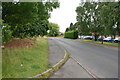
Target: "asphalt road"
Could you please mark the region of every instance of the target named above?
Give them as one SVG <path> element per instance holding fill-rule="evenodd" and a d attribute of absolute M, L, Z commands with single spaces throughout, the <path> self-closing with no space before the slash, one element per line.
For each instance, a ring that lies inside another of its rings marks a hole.
<path fill-rule="evenodd" d="M 54 40 L 59 43 L 59 45 L 66 49 L 70 54 L 73 57 L 79 61 L 79 63 L 81 63 L 83 67 L 93 74 L 99 78 L 118 78 L 118 49 L 116 48 L 107 48 L 94 45 L 83 43 L 79 42 L 79 41 L 67 39 L 61 38 L 51 38 Z"/>

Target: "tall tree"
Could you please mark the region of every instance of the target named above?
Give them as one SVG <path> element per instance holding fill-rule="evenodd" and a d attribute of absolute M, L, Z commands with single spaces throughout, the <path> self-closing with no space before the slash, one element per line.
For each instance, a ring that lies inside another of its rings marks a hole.
<path fill-rule="evenodd" d="M 51 36 L 55 36 L 59 35 L 59 28 L 58 24 L 52 23 L 50 23 L 49 26 L 49 35 Z"/>
<path fill-rule="evenodd" d="M 78 30 L 82 32 L 83 33 L 87 33 L 87 31 L 92 33 L 92 31 L 95 35 L 95 40 L 97 40 L 97 35 L 115 35 L 117 31 L 118 34 L 120 32 L 116 30 L 118 29 L 119 31 L 118 27 L 119 28 L 118 24 L 119 22 L 119 12 L 118 14 L 119 10 L 119 2 L 86 2 L 81 6 L 77 7 L 76 11 L 77 13 L 77 20 L 80 26 L 78 26 Z"/>
<path fill-rule="evenodd" d="M 10 28 L 12 32 L 12 35 L 15 37 L 20 37 L 22 38 L 28 36 L 35 36 L 39 35 L 43 36 L 47 34 L 47 30 L 49 29 L 48 27 L 49 23 L 48 19 L 50 18 L 50 12 L 54 9 L 58 7 L 59 7 L 59 2 L 54 2 L 55 1 L 51 2 L 44 2 L 46 3 L 40 2 L 15 2 L 17 3 L 10 2 L 3 2 L 3 6 L 2 4 L 3 10 L 3 12 L 2 19 L 5 21 L 3 22 L 11 26 Z"/>
<path fill-rule="evenodd" d="M 34 22 L 37 17 L 37 12 L 38 8 L 37 7 L 37 3 L 33 3 L 29 2 L 30 3 L 24 2 L 20 2 L 22 3 L 16 2 L 18 3 L 8 2 L 3 2 L 2 5 L 3 10 L 2 11 L 2 18 L 4 21 L 4 23 L 6 23 L 10 25 L 16 27 L 14 26 L 24 25 L 28 23 Z"/>
<path fill-rule="evenodd" d="M 65 32 L 68 32 L 69 30 L 69 28 L 66 28 Z"/>

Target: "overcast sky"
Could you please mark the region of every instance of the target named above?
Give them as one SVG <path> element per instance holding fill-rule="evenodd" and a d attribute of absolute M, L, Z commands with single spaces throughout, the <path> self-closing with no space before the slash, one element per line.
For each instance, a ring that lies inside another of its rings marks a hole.
<path fill-rule="evenodd" d="M 76 15 L 77 15 L 75 11 L 77 6 L 79 6 L 80 0 L 59 0 L 60 4 L 60 8 L 54 9 L 51 13 L 51 18 L 49 20 L 50 22 L 57 23 L 58 24 L 60 28 L 60 32 L 64 32 L 65 31 L 68 26 L 69 28 L 69 26 L 71 22 L 74 23 L 76 22 Z"/>

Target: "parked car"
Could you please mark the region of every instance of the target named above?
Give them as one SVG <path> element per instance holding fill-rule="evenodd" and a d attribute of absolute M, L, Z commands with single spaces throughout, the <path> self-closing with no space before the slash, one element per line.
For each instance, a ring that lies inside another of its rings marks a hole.
<path fill-rule="evenodd" d="M 106 37 L 99 36 L 100 37 L 96 40 L 101 41 Z"/>
<path fill-rule="evenodd" d="M 84 36 L 82 36 L 78 35 L 78 38 L 83 39 L 84 39 Z"/>
<path fill-rule="evenodd" d="M 92 40 L 93 38 L 93 36 L 84 36 L 83 39 L 87 39 Z"/>
<path fill-rule="evenodd" d="M 104 38 L 103 41 L 109 42 L 113 42 L 114 40 L 114 38 L 110 37 L 106 37 L 108 38 Z"/>
<path fill-rule="evenodd" d="M 114 40 L 114 42 L 120 42 L 120 37 L 116 37 Z"/>

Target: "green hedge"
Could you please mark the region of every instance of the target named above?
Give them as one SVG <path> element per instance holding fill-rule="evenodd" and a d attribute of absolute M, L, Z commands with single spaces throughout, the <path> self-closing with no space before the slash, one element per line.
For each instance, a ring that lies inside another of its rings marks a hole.
<path fill-rule="evenodd" d="M 65 32 L 64 37 L 66 38 L 77 39 L 78 37 L 78 31 L 67 31 L 69 32 Z"/>

